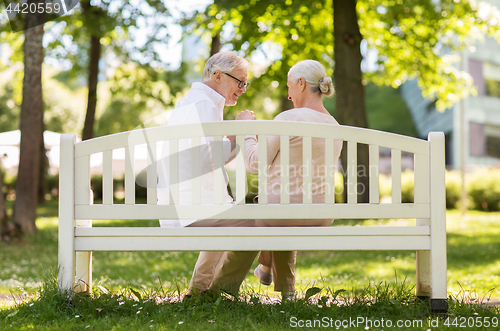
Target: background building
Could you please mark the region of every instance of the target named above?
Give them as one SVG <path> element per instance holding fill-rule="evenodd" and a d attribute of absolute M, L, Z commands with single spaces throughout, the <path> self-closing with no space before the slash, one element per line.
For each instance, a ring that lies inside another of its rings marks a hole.
<path fill-rule="evenodd" d="M 473 78 L 478 91 L 477 96 L 470 96 L 454 105 L 451 109 L 442 112 L 436 111 L 435 102 L 423 97 L 416 80 L 409 81 L 401 86 L 401 93 L 411 112 L 418 134 L 422 138 L 426 138 L 428 133 L 432 131 L 443 131 L 446 136 L 446 162 L 450 168 L 460 169 L 462 150 L 464 154 L 464 164 L 466 168 L 477 165 L 500 166 L 500 45 L 494 38 L 487 38 L 483 41 L 478 41 L 472 50 L 466 50 L 460 54 L 461 63 L 456 64 L 463 70 L 469 73 Z M 500 9 L 500 1 L 488 1 Z"/>

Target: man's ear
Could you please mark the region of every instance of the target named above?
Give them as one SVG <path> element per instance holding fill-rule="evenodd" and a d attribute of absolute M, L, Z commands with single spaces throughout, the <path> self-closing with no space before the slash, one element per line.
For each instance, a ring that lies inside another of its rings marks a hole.
<path fill-rule="evenodd" d="M 222 82 L 221 81 L 222 75 L 221 71 L 217 70 L 214 75 L 214 80 L 218 83 Z"/>

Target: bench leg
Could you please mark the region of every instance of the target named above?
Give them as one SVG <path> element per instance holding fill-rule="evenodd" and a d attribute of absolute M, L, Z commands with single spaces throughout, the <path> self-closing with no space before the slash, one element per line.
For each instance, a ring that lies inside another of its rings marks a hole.
<path fill-rule="evenodd" d="M 74 290 L 77 293 L 84 293 L 91 294 L 92 290 L 92 251 L 85 251 L 83 252 L 76 252 L 76 282 Z M 76 225 L 78 227 L 92 227 L 92 220 L 77 220 Z"/>
<path fill-rule="evenodd" d="M 76 283 L 74 291 L 78 293 L 86 292 L 85 293 L 91 294 L 92 290 L 92 252 L 76 252 Z"/>
<path fill-rule="evenodd" d="M 431 276 L 430 255 L 430 251 L 416 251 L 416 294 L 418 298 L 423 299 L 428 299 L 431 294 Z"/>
<path fill-rule="evenodd" d="M 60 292 L 70 294 L 73 289 L 74 282 L 75 260 L 75 253 L 72 246 L 62 243 L 60 239 L 59 247 L 58 266 L 58 287 Z"/>

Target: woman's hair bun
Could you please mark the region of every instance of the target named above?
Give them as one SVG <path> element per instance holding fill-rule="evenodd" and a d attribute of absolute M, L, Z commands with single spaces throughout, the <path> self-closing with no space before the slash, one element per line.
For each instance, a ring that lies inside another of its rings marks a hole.
<path fill-rule="evenodd" d="M 319 80 L 319 89 L 321 93 L 322 94 L 326 96 L 330 96 L 334 94 L 334 89 L 331 77 L 325 76 Z"/>

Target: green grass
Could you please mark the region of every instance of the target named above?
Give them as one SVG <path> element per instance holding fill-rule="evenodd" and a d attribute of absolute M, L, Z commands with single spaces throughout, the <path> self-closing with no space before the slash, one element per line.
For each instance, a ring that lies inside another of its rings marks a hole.
<path fill-rule="evenodd" d="M 8 244 L 0 242 L 0 294 L 15 293 L 25 298 L 22 305 L 0 308 L 0 331 L 4 325 L 14 329 L 65 330 L 101 329 L 127 330 L 143 329 L 164 330 L 173 328 L 219 330 L 275 329 L 292 328 L 290 318 L 295 317 L 300 320 L 328 317 L 337 320 L 360 317 L 412 320 L 425 320 L 431 316 L 425 305 L 414 302 L 415 264 L 415 253 L 402 251 L 376 251 L 370 252 L 342 251 L 300 252 L 297 259 L 297 286 L 301 300 L 280 304 L 276 293 L 269 288 L 260 286 L 251 272 L 243 285 L 243 296 L 253 304 L 220 300 L 185 303 L 174 302 L 186 289 L 198 252 L 94 252 L 93 264 L 94 292 L 93 297 L 77 296 L 72 302 L 57 294 L 55 278 L 57 267 L 57 206 L 53 200 L 39 210 L 38 235 L 26 238 L 22 243 Z M 498 310 L 478 303 L 500 298 L 498 290 L 500 283 L 500 213 L 468 212 L 463 220 L 457 210 L 447 211 L 448 253 L 448 286 L 450 298 L 450 317 L 500 316 Z M 335 222 L 335 226 L 386 224 L 405 224 L 413 221 L 397 220 L 367 220 L 361 221 L 344 220 Z M 157 221 L 94 221 L 94 226 L 117 224 L 133 226 L 157 226 Z M 313 303 L 303 298 L 310 287 L 323 289 L 313 297 Z M 331 300 L 336 292 L 338 301 L 332 304 L 325 302 Z M 107 289 L 110 294 L 103 294 L 102 289 Z M 159 299 L 169 302 L 157 304 Z"/>

